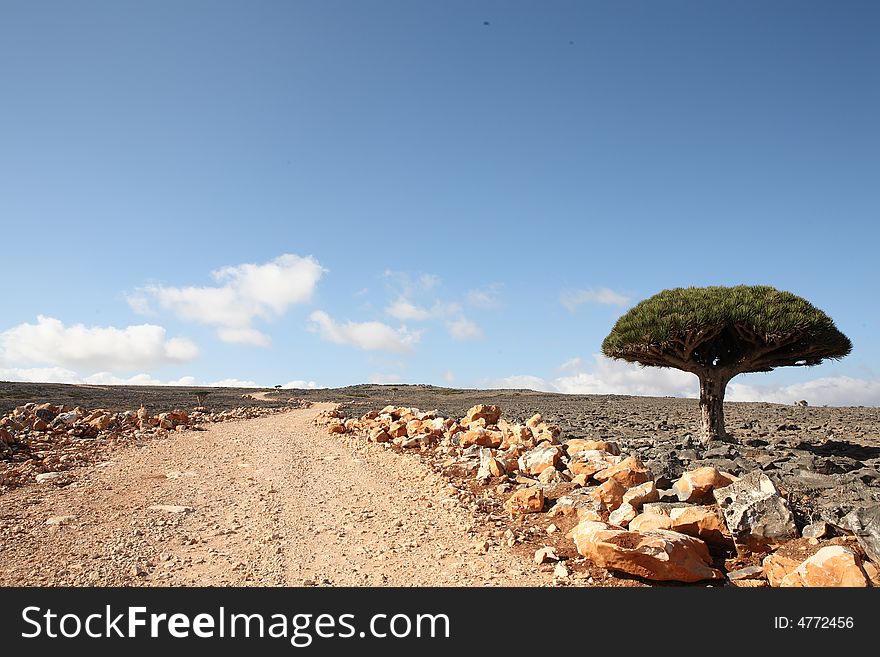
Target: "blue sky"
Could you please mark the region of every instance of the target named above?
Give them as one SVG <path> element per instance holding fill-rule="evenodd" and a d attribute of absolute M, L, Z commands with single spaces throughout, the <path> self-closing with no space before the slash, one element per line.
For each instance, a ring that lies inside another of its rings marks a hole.
<path fill-rule="evenodd" d="M 688 395 L 696 393 L 696 377 L 674 371 L 629 367 L 597 357 L 602 339 L 627 307 L 665 288 L 692 285 L 767 284 L 799 294 L 827 312 L 855 344 L 851 356 L 813 369 L 789 368 L 734 379 L 728 398 L 880 405 L 880 310 L 876 298 L 880 159 L 879 6 L 873 2 L 470 2 L 384 1 L 366 2 L 21 2 L 0 3 L 0 219 L 3 233 L 0 379 L 117 382 L 289 384 L 329 386 L 394 381 L 467 387 L 522 386 L 561 391 Z"/>

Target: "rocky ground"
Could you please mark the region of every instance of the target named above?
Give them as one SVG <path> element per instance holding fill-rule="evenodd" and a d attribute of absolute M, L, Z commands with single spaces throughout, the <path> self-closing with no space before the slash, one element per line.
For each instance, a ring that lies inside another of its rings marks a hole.
<path fill-rule="evenodd" d="M 481 529 L 448 482 L 415 459 L 402 459 L 377 444 L 341 441 L 314 427 L 315 414 L 333 405 L 319 403 L 310 408 L 285 409 L 275 413 L 250 412 L 252 417 L 145 433 L 139 440 L 106 448 L 100 456 L 63 471 L 62 477 L 21 481 L 0 496 L 0 586 L 427 586 L 538 585 L 551 583 L 551 576 L 506 550 L 476 551 L 473 545 Z"/>
<path fill-rule="evenodd" d="M 810 559 L 833 563 L 856 559 L 867 582 L 878 582 L 870 554 L 851 528 L 852 513 L 876 508 L 880 497 L 880 409 L 726 404 L 727 424 L 736 441 L 703 446 L 696 440 L 698 413 L 694 399 L 554 395 L 529 391 L 468 391 L 419 386 L 360 386 L 331 390 L 260 391 L 216 388 L 200 400 L 206 407 L 193 413 L 197 389 L 7 384 L 0 385 L 0 433 L 0 583 L 48 585 L 338 584 L 365 585 L 551 585 L 634 586 L 683 581 L 752 586 L 777 584 Z M 732 510 L 763 487 L 766 479 L 774 490 L 759 501 L 782 499 L 791 516 L 774 520 L 790 532 L 770 556 L 733 544 L 747 539 Z M 509 435 L 539 412 L 543 418 L 521 434 L 528 444 L 512 447 L 460 443 L 469 430 L 466 413 L 476 404 L 497 405 L 503 416 L 487 429 Z M 426 424 L 382 443 L 369 440 L 379 425 L 402 419 L 378 414 L 384 407 L 432 409 L 430 421 L 456 423 L 434 433 Z M 616 564 L 622 547 L 634 555 L 662 549 L 706 576 L 653 577 L 650 564 Z M 682 501 L 679 490 L 694 471 L 713 481 L 693 499 Z M 740 502 L 724 499 L 724 486 L 739 487 Z M 540 510 L 520 513 L 535 503 L 540 490 Z M 604 482 L 597 461 L 612 473 Z M 670 530 L 691 540 L 661 534 Z M 441 566 L 426 572 L 425 561 Z"/>
<path fill-rule="evenodd" d="M 656 476 L 671 482 L 687 470 L 710 465 L 736 475 L 760 469 L 775 476 L 789 496 L 796 519 L 801 525 L 818 520 L 835 521 L 853 509 L 880 501 L 880 407 L 819 407 L 756 403 L 725 403 L 727 430 L 734 436 L 734 442 L 702 446 L 699 439 L 699 414 L 696 400 L 607 395 L 564 395 L 522 390 L 481 391 L 456 390 L 424 386 L 357 386 L 333 391 L 332 400 L 340 402 L 347 417 L 355 417 L 388 404 L 437 410 L 442 417 L 461 417 L 474 404 L 496 404 L 502 408 L 504 419 L 513 424 L 524 422 L 535 413 L 540 413 L 547 422 L 560 426 L 563 439 L 582 438 L 618 441 L 624 452 L 635 451 Z M 302 393 L 306 399 L 327 399 L 328 390 Z"/>

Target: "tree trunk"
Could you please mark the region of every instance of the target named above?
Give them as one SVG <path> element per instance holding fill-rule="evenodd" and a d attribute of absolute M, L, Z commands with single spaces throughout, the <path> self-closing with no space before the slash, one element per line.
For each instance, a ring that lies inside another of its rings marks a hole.
<path fill-rule="evenodd" d="M 723 404 L 726 387 L 730 377 L 722 375 L 716 371 L 704 374 L 699 374 L 700 384 L 700 404 L 702 439 L 704 443 L 714 440 L 727 440 L 728 436 L 725 430 Z"/>

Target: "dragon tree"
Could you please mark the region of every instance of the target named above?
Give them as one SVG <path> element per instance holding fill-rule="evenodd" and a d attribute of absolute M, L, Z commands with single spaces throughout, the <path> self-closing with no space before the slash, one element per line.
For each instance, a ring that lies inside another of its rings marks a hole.
<path fill-rule="evenodd" d="M 646 366 L 669 367 L 693 373 L 699 378 L 702 441 L 729 439 L 724 424 L 723 403 L 727 382 L 740 373 L 767 372 L 781 366 L 814 366 L 826 359 L 839 359 L 850 353 L 853 345 L 828 316 L 801 297 L 766 286 L 746 286 L 726 287 L 715 286 L 699 288 L 694 287 L 665 290 L 639 303 L 619 319 L 602 344 L 602 351 L 606 356 Z"/>

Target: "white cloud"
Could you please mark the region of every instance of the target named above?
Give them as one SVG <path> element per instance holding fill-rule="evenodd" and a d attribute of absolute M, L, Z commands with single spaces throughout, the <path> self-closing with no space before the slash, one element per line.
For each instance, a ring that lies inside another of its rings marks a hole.
<path fill-rule="evenodd" d="M 407 271 L 398 271 L 389 269 L 385 269 L 382 276 L 387 280 L 390 287 L 397 290 L 403 296 L 409 296 L 415 292 L 426 291 L 430 290 L 439 286 L 441 282 L 440 276 L 428 273 L 422 273 L 415 275 Z"/>
<path fill-rule="evenodd" d="M 58 367 L 53 368 L 0 368 L 0 380 L 22 382 L 59 383 L 84 385 L 141 386 L 211 387 L 252 388 L 270 388 L 251 380 L 243 380 L 236 378 L 227 378 L 210 382 L 200 381 L 192 376 L 184 376 L 174 380 L 162 381 L 147 373 L 141 373 L 127 377 L 115 375 L 111 372 L 103 371 L 83 376 L 74 371 Z M 295 380 L 289 382 L 281 387 L 285 389 L 315 389 L 321 387 L 314 381 Z"/>
<path fill-rule="evenodd" d="M 387 314 L 401 321 L 423 321 L 431 318 L 431 312 L 427 309 L 415 305 L 403 298 L 400 298 L 384 309 Z"/>
<path fill-rule="evenodd" d="M 80 383 L 81 379 L 76 372 L 64 368 L 56 367 L 49 367 L 47 368 L 0 368 L 0 380 L 4 381 L 27 382 L 54 383 Z"/>
<path fill-rule="evenodd" d="M 267 387 L 250 380 L 242 380 L 235 378 L 228 378 L 208 383 L 203 385 L 211 387 L 249 388 L 263 388 Z"/>
<path fill-rule="evenodd" d="M 129 306 L 136 314 L 143 315 L 155 315 L 148 298 L 142 293 L 139 292 L 125 297 Z"/>
<path fill-rule="evenodd" d="M 476 324 L 462 316 L 455 320 L 447 322 L 446 326 L 449 333 L 452 338 L 459 341 L 465 341 L 476 340 L 482 337 L 482 331 Z"/>
<path fill-rule="evenodd" d="M 579 358 L 572 358 L 557 369 L 574 372 L 569 375 L 548 379 L 530 375 L 517 375 L 485 381 L 490 388 L 526 388 L 540 391 L 573 394 L 612 394 L 646 396 L 668 396 L 694 398 L 699 397 L 699 383 L 696 375 L 671 368 L 644 367 L 610 359 L 595 353 L 592 367 L 587 370 Z M 821 378 L 802 383 L 778 386 L 756 385 L 738 382 L 736 378 L 727 385 L 726 401 L 757 401 L 790 404 L 802 399 L 815 406 L 880 406 L 880 381 L 838 376 Z"/>
<path fill-rule="evenodd" d="M 482 337 L 482 331 L 475 323 L 464 316 L 461 304 L 436 300 L 429 306 L 416 304 L 410 299 L 415 295 L 423 295 L 439 284 L 439 278 L 429 274 L 420 274 L 415 283 L 408 272 L 395 272 L 387 269 L 383 275 L 394 283 L 392 288 L 397 290 L 397 299 L 384 308 L 386 314 L 400 321 L 423 322 L 434 320 L 444 320 L 447 331 L 453 339 L 461 341 L 478 339 Z M 469 301 L 476 305 L 493 303 L 489 291 L 472 290 L 468 293 Z"/>
<path fill-rule="evenodd" d="M 265 334 L 256 329 L 250 328 L 218 328 L 217 333 L 218 337 L 223 341 L 229 343 L 246 344 L 263 347 L 267 347 L 271 345 L 271 338 Z"/>
<path fill-rule="evenodd" d="M 494 284 L 486 287 L 469 290 L 466 294 L 466 300 L 469 305 L 479 308 L 486 309 L 498 309 L 501 305 L 498 295 L 500 285 Z"/>
<path fill-rule="evenodd" d="M 581 289 L 565 290 L 560 293 L 560 303 L 571 312 L 575 312 L 578 306 L 587 303 L 596 303 L 606 305 L 612 305 L 625 306 L 629 304 L 631 299 L 623 294 L 614 291 L 608 288 L 600 288 L 596 289 Z"/>
<path fill-rule="evenodd" d="M 429 308 L 422 307 L 413 304 L 404 297 L 399 297 L 397 300 L 385 308 L 385 312 L 389 315 L 401 321 L 424 321 L 432 319 L 441 319 L 455 314 L 461 312 L 461 307 L 457 304 L 437 301 Z"/>
<path fill-rule="evenodd" d="M 572 374 L 548 380 L 533 375 L 520 375 L 493 380 L 489 382 L 490 387 L 505 388 L 529 388 L 541 391 L 571 394 L 612 394 L 629 395 L 694 397 L 698 395 L 698 379 L 692 374 L 673 369 L 663 368 L 644 368 L 628 363 L 609 359 L 599 354 L 595 354 L 591 371 L 581 370 L 584 364 L 580 358 L 574 358 L 564 363 L 559 369 L 573 372 Z"/>
<path fill-rule="evenodd" d="M 197 346 L 186 338 L 167 338 L 164 327 L 149 324 L 135 325 L 123 328 L 109 327 L 88 327 L 82 324 L 66 326 L 60 320 L 39 315 L 36 324 L 24 323 L 0 333 L 0 361 L 11 364 L 46 364 L 59 367 L 117 370 L 150 369 L 171 363 L 187 362 L 200 355 Z"/>
<path fill-rule="evenodd" d="M 551 383 L 540 377 L 529 375 L 515 375 L 501 378 L 491 379 L 486 382 L 486 386 L 490 388 L 513 389 L 527 389 L 545 392 L 558 392 Z"/>
<path fill-rule="evenodd" d="M 110 372 L 99 372 L 82 378 L 81 383 L 92 385 L 139 385 L 150 386 L 163 385 L 163 382 L 146 373 L 142 373 L 129 377 L 120 377 Z"/>
<path fill-rule="evenodd" d="M 675 369 L 663 368 L 643 368 L 627 363 L 603 360 L 597 362 L 592 372 L 579 372 L 575 374 L 554 379 L 553 387 L 560 392 L 571 394 L 618 394 L 623 395 L 697 397 L 698 393 L 698 380 L 695 375 Z"/>
<path fill-rule="evenodd" d="M 293 380 L 295 381 L 290 381 L 283 385 L 281 389 L 315 389 L 320 387 L 315 381 Z"/>
<path fill-rule="evenodd" d="M 420 341 L 421 331 L 410 331 L 405 326 L 395 329 L 381 322 L 373 321 L 358 323 L 350 321 L 344 324 L 336 323 L 325 311 L 315 311 L 309 316 L 312 323 L 309 329 L 319 334 L 322 339 L 338 344 L 349 345 L 365 350 L 380 350 L 398 353 L 407 353 L 412 351 L 414 345 Z"/>
<path fill-rule="evenodd" d="M 403 381 L 402 377 L 398 374 L 390 373 L 375 373 L 370 375 L 369 380 L 370 384 L 376 384 L 380 385 L 385 384 L 391 384 L 402 383 Z"/>
<path fill-rule="evenodd" d="M 149 285 L 126 298 L 134 312 L 143 313 L 151 311 L 149 300 L 153 300 L 162 309 L 173 313 L 180 319 L 219 327 L 218 336 L 222 341 L 263 346 L 268 346 L 270 339 L 251 326 L 256 319 L 270 320 L 284 314 L 290 306 L 307 302 L 311 299 L 318 281 L 326 270 L 312 256 L 302 257 L 291 254 L 284 254 L 266 264 L 244 264 L 220 268 L 211 274 L 218 286 L 169 287 L 161 285 Z"/>
<path fill-rule="evenodd" d="M 53 383 L 97 385 L 157 385 L 178 386 L 197 385 L 194 377 L 189 376 L 176 380 L 163 382 L 146 373 L 141 373 L 128 377 L 121 377 L 110 372 L 104 371 L 81 377 L 76 371 L 55 367 L 53 368 L 0 368 L 0 380 L 23 382 Z"/>
<path fill-rule="evenodd" d="M 583 366 L 583 360 L 579 357 L 575 357 L 566 361 L 558 367 L 558 370 L 563 371 L 567 371 L 571 370 L 576 371 L 580 370 Z"/>
<path fill-rule="evenodd" d="M 428 290 L 433 288 L 440 284 L 440 277 L 436 275 L 432 274 L 421 274 L 419 277 L 419 284 L 423 289 Z"/>
<path fill-rule="evenodd" d="M 440 319 L 449 317 L 461 313 L 461 306 L 456 303 L 450 303 L 438 301 L 431 306 L 431 313 L 432 317 Z"/>
<path fill-rule="evenodd" d="M 805 399 L 810 405 L 817 406 L 827 405 L 832 406 L 880 406 L 880 380 L 869 380 L 843 376 L 835 377 L 824 377 L 801 383 L 774 387 L 768 386 L 760 386 L 738 383 L 735 379 L 728 385 L 726 399 L 730 401 L 762 401 L 789 404 Z"/>
<path fill-rule="evenodd" d="M 209 383 L 199 382 L 194 376 L 184 376 L 175 380 L 162 381 L 147 373 L 141 373 L 128 377 L 121 377 L 109 372 L 99 372 L 71 382 L 92 385 L 117 385 L 182 387 L 193 386 L 213 386 L 226 385 L 221 383 Z"/>

